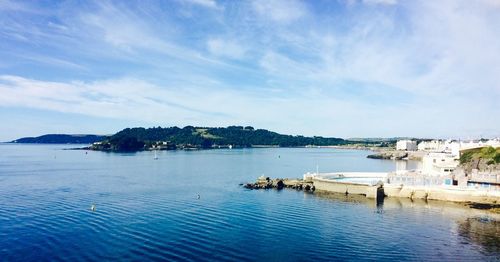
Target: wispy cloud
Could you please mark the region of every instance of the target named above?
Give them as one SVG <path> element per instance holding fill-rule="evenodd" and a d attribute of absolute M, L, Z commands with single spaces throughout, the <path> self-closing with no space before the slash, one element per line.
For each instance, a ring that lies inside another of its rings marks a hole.
<path fill-rule="evenodd" d="M 301 2 L 297 0 L 253 0 L 252 4 L 254 8 L 258 15 L 276 22 L 287 23 L 292 22 L 301 18 L 307 15 L 308 13 L 307 7 Z"/>
<path fill-rule="evenodd" d="M 371 4 L 376 4 L 389 5 L 393 5 L 397 4 L 398 1 L 396 0 L 361 0 L 364 2 L 362 3 Z"/>
<path fill-rule="evenodd" d="M 216 1 L 214 0 L 182 0 L 184 1 L 193 4 L 202 6 L 208 8 L 215 9 L 219 9 L 222 8 L 218 6 Z"/>
<path fill-rule="evenodd" d="M 225 39 L 216 38 L 212 38 L 207 41 L 207 46 L 209 51 L 213 54 L 217 56 L 221 56 L 235 59 L 239 59 L 243 58 L 247 50 L 240 44 L 234 41 Z"/>

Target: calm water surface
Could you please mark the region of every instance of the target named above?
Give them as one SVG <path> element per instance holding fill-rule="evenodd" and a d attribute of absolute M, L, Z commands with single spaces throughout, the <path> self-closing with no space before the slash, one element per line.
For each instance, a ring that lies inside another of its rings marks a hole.
<path fill-rule="evenodd" d="M 241 188 L 238 184 L 251 181 L 262 174 L 273 177 L 301 177 L 306 171 L 315 171 L 318 164 L 320 171 L 389 171 L 396 169 L 396 161 L 366 159 L 367 151 L 328 149 L 248 149 L 159 152 L 159 160 L 154 160 L 152 152 L 125 154 L 63 150 L 67 145 L 18 145 L 0 144 L 0 261 L 27 261 L 61 260 L 72 261 L 101 260 L 258 261 L 350 260 L 461 261 L 498 261 L 500 254 L 500 224 L 494 215 L 443 202 L 413 202 L 403 199 L 387 199 L 381 204 L 356 196 L 310 194 L 291 190 L 252 191 Z M 96 212 L 90 212 L 91 203 L 96 203 Z"/>

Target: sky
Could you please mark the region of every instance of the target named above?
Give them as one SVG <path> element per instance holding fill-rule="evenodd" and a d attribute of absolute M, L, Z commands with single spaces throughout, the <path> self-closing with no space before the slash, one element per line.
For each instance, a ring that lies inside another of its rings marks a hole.
<path fill-rule="evenodd" d="M 27 136 L 36 136 L 48 133 L 91 134 L 112 134 L 126 127 L 209 126 L 248 125 L 287 134 L 317 135 L 335 137 L 379 137 L 472 138 L 500 136 L 500 0 L 407 1 L 399 0 L 256 0 L 86 1 L 20 1 L 0 0 L 0 142 Z"/>

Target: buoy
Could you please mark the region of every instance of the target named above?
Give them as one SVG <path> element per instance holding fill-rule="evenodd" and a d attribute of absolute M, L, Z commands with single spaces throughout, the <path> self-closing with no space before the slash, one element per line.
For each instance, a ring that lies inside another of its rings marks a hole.
<path fill-rule="evenodd" d="M 95 211 L 96 209 L 96 208 L 95 204 L 92 204 L 90 208 L 91 211 Z"/>

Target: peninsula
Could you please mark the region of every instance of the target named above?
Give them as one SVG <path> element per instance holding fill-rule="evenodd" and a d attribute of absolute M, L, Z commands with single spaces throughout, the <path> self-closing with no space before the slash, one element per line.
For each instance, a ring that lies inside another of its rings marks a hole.
<path fill-rule="evenodd" d="M 124 129 L 113 135 L 108 137 L 102 141 L 93 143 L 88 149 L 101 151 L 122 152 L 130 152 L 146 150 L 200 149 L 224 148 L 267 147 L 294 147 L 317 146 L 332 146 L 355 145 L 361 144 L 373 147 L 385 147 L 389 144 L 382 142 L 367 141 L 363 142 L 346 140 L 341 138 L 315 136 L 311 137 L 286 135 L 263 129 L 255 129 L 251 126 L 203 127 L 186 126 L 181 128 L 175 126 L 165 128 L 161 127 L 145 128 L 140 127 Z"/>

